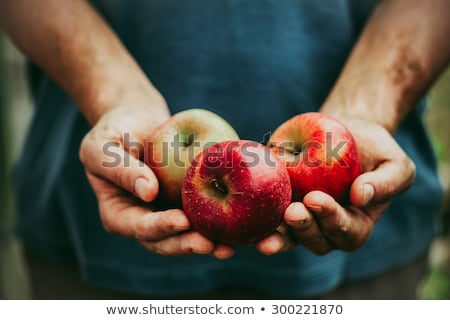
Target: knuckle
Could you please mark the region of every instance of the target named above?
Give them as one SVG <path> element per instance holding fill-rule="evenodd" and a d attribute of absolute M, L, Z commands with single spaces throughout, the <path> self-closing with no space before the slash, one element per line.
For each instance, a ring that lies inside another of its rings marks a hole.
<path fill-rule="evenodd" d="M 345 221 L 341 220 L 337 222 L 336 225 L 329 229 L 323 232 L 326 232 L 327 236 L 332 237 L 343 237 L 348 236 L 349 230 L 350 229 L 348 223 Z"/>
<path fill-rule="evenodd" d="M 82 140 L 79 150 L 79 158 L 82 164 L 85 165 L 87 164 L 87 160 L 89 147 L 89 141 L 90 133 L 87 133 Z"/>
<path fill-rule="evenodd" d="M 113 171 L 112 175 L 113 177 L 113 181 L 118 185 L 126 189 L 131 191 L 134 187 L 130 181 L 130 179 L 126 169 L 121 167 L 116 168 L 112 169 Z"/>
<path fill-rule="evenodd" d="M 154 242 L 148 241 L 142 241 L 142 240 L 138 242 L 145 247 L 148 251 L 164 256 L 166 256 L 166 251 L 163 250 L 160 244 Z"/>
<path fill-rule="evenodd" d="M 106 231 L 111 234 L 115 234 L 117 233 L 115 229 L 111 224 L 110 222 L 105 219 L 102 219 L 102 225 L 105 231 Z"/>
<path fill-rule="evenodd" d="M 114 232 L 114 230 L 112 226 L 107 213 L 104 209 L 105 208 L 100 207 L 100 218 L 102 225 L 103 229 L 109 233 L 113 234 Z"/>
<path fill-rule="evenodd" d="M 194 253 L 194 249 L 190 246 L 182 245 L 180 249 L 181 253 L 181 255 L 190 255 Z"/>
<path fill-rule="evenodd" d="M 147 226 L 148 226 L 147 222 L 143 219 L 139 219 L 136 224 L 136 234 L 138 235 L 142 235 L 146 233 L 147 231 Z"/>
<path fill-rule="evenodd" d="M 162 241 L 158 242 L 146 242 L 145 246 L 147 249 L 148 250 L 156 254 L 164 256 L 171 256 L 173 255 L 169 249 L 168 248 L 167 241 Z"/>
<path fill-rule="evenodd" d="M 381 201 L 385 201 L 392 198 L 397 192 L 397 186 L 393 181 L 386 179 L 382 181 L 380 181 L 375 187 L 374 185 L 375 191 L 375 197 L 376 199 L 372 201 L 376 203 L 377 203 Z"/>
<path fill-rule="evenodd" d="M 408 182 L 412 184 L 413 180 L 414 181 L 416 174 L 416 166 L 414 162 L 409 158 L 407 158 L 406 162 L 407 162 L 405 166 L 408 169 L 406 169 L 409 176 Z"/>
<path fill-rule="evenodd" d="M 161 214 L 160 213 L 156 221 L 157 226 L 164 228 L 168 228 L 172 226 L 173 226 L 172 218 L 171 215 L 166 212 L 165 212 Z"/>
<path fill-rule="evenodd" d="M 171 224 L 165 222 L 166 218 L 165 219 L 164 214 L 160 214 L 158 217 L 154 218 L 150 221 L 147 219 L 141 219 L 136 225 L 136 233 L 137 237 L 145 239 L 148 241 L 157 241 L 162 240 L 167 237 L 170 233 L 167 227 Z M 150 213 L 154 215 L 159 213 Z"/>
<path fill-rule="evenodd" d="M 135 230 L 135 238 L 144 240 L 149 241 L 157 240 L 152 236 L 152 234 L 150 231 L 151 227 L 149 223 L 146 219 L 145 219 L 140 218 L 136 223 Z"/>
<path fill-rule="evenodd" d="M 184 255 L 188 255 L 193 253 L 194 252 L 193 245 L 195 239 L 194 234 L 195 233 L 190 232 L 183 235 L 180 242 L 180 250 Z"/>
<path fill-rule="evenodd" d="M 408 164 L 408 168 L 410 171 L 415 173 L 416 171 L 416 166 L 413 160 L 408 157 L 407 160 Z"/>
<path fill-rule="evenodd" d="M 171 256 L 171 254 L 164 245 L 159 244 L 155 244 L 157 245 L 153 246 L 153 252 L 160 255 L 165 256 Z"/>
<path fill-rule="evenodd" d="M 167 239 L 159 241 L 152 241 L 143 243 L 147 250 L 148 250 L 156 254 L 163 256 L 173 257 L 174 256 L 182 256 L 187 254 L 182 250 L 182 245 L 179 240 L 178 238 L 173 238 L 171 239 Z"/>

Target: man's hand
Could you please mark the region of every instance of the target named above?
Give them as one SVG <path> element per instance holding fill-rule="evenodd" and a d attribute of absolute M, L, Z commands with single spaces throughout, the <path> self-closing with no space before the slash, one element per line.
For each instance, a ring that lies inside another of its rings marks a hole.
<path fill-rule="evenodd" d="M 229 247 L 217 246 L 197 233 L 189 231 L 190 226 L 182 210 L 159 211 L 149 203 L 158 195 L 158 183 L 152 171 L 141 160 L 142 148 L 127 145 L 126 141 L 137 142 L 143 147 L 154 128 L 169 116 L 165 100 L 150 81 L 110 27 L 88 1 L 66 0 L 62 6 L 59 0 L 28 1 L 24 0 L 0 0 L 0 25 L 27 57 L 38 65 L 56 81 L 72 98 L 93 127 L 84 139 L 80 151 L 81 159 L 86 168 L 88 178 L 98 199 L 102 222 L 107 230 L 137 239 L 150 250 L 167 255 L 183 255 L 191 253 L 209 253 L 219 258 L 227 258 L 234 253 Z M 114 159 L 106 155 L 115 154 Z M 130 139 L 124 139 L 126 133 Z M 111 161 L 117 162 L 114 166 Z"/>
<path fill-rule="evenodd" d="M 265 254 L 273 254 L 292 247 L 297 244 L 301 244 L 317 254 L 324 254 L 335 248 L 350 251 L 358 249 L 367 239 L 380 216 L 387 208 L 392 198 L 412 184 L 415 174 L 415 166 L 395 141 L 392 136 L 400 123 L 447 65 L 450 58 L 450 44 L 448 40 L 450 0 L 427 1 L 385 0 L 380 2 L 369 20 L 334 86 L 320 111 L 335 117 L 346 125 L 353 134 L 361 153 L 364 173 L 355 180 L 350 189 L 350 206 L 344 208 L 326 194 L 317 191 L 307 194 L 301 203 L 292 203 L 287 209 L 284 216 L 284 223 L 276 233 L 257 244 L 258 249 Z"/>
<path fill-rule="evenodd" d="M 317 191 L 310 192 L 304 197 L 303 202 L 292 203 L 287 209 L 284 216 L 284 225 L 274 234 L 257 245 L 260 251 L 266 254 L 271 254 L 294 247 L 296 245 L 302 245 L 317 254 L 325 254 L 334 249 L 340 249 L 346 251 L 353 251 L 361 247 L 369 237 L 375 224 L 381 215 L 387 208 L 393 197 L 406 189 L 412 184 L 415 174 L 415 167 L 413 163 L 398 145 L 389 133 L 381 126 L 361 120 L 347 120 L 339 119 L 350 129 L 354 136 L 361 154 L 361 159 L 363 166 L 363 173 L 353 183 L 350 190 L 350 206 L 344 207 L 336 202 L 333 198 L 323 192 Z"/>
<path fill-rule="evenodd" d="M 190 223 L 182 210 L 178 209 L 172 209 L 164 210 L 151 203 L 156 197 L 158 193 L 158 181 L 150 168 L 143 163 L 143 151 L 151 133 L 158 125 L 170 116 L 165 113 L 155 113 L 145 108 L 116 107 L 104 114 L 83 140 L 80 150 L 80 157 L 86 169 L 87 176 L 96 195 L 98 200 L 101 219 L 104 226 L 107 231 L 134 238 L 150 251 L 163 255 L 174 256 L 180 256 L 192 254 L 210 254 L 220 259 L 225 259 L 233 256 L 233 249 L 227 246 L 217 245 L 191 229 Z"/>

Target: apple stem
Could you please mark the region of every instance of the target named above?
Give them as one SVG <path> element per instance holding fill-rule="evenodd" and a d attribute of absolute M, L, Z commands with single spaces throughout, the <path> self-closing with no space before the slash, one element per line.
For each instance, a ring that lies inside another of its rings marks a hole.
<path fill-rule="evenodd" d="M 192 132 L 188 132 L 190 133 L 179 133 L 179 140 L 183 147 L 188 147 L 193 144 L 193 143 L 195 139 L 195 134 Z"/>
<path fill-rule="evenodd" d="M 211 185 L 220 193 L 224 195 L 227 195 L 228 191 L 225 185 L 218 180 L 216 179 L 212 179 L 211 181 Z"/>

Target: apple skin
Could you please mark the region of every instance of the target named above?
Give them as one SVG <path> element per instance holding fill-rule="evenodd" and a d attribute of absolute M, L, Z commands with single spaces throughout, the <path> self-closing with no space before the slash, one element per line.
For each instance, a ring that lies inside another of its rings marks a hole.
<path fill-rule="evenodd" d="M 229 123 L 215 113 L 202 109 L 195 108 L 186 110 L 175 114 L 162 124 L 151 134 L 149 143 L 146 145 L 145 160 L 146 164 L 154 171 L 159 183 L 159 198 L 168 205 L 181 206 L 181 187 L 185 173 L 196 155 L 209 146 L 224 140 L 235 140 L 239 139 L 238 135 Z"/>
<path fill-rule="evenodd" d="M 272 150 L 254 141 L 240 140 L 222 142 L 207 149 L 197 156 L 186 173 L 182 188 L 182 201 L 184 210 L 194 229 L 208 238 L 223 244 L 234 245 L 248 244 L 253 243 L 267 236 L 275 230 L 282 221 L 283 215 L 291 200 L 291 187 L 288 173 L 282 162 Z"/>
<path fill-rule="evenodd" d="M 362 173 L 362 167 L 356 143 L 351 133 L 341 122 L 327 115 L 317 112 L 310 112 L 295 116 L 284 123 L 276 129 L 267 145 L 275 149 L 278 154 L 285 162 L 291 180 L 293 201 L 302 201 L 305 195 L 311 191 L 318 190 L 325 192 L 342 204 L 348 202 L 348 195 L 351 184 Z"/>

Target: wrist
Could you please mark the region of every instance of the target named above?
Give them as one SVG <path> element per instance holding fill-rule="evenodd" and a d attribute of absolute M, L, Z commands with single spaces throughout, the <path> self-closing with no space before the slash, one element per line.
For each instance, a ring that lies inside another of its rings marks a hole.
<path fill-rule="evenodd" d="M 167 119 L 170 115 L 168 107 L 166 102 L 162 95 L 151 85 L 143 87 L 141 85 L 138 89 L 114 88 L 107 90 L 102 90 L 102 94 L 93 94 L 90 99 L 88 95 L 85 101 L 80 108 L 88 121 L 93 125 L 102 117 L 107 113 L 116 109 L 127 109 L 132 113 L 134 109 L 142 113 L 142 110 L 145 110 L 145 114 L 149 114 L 156 119 Z"/>
<path fill-rule="evenodd" d="M 343 121 L 352 118 L 377 124 L 383 127 L 389 132 L 393 134 L 402 120 L 410 110 L 413 102 L 405 96 L 404 91 L 397 87 L 392 85 L 389 81 L 378 79 L 366 79 L 366 81 L 356 77 L 350 83 L 347 78 L 344 84 L 337 84 L 328 97 L 319 111 Z"/>

